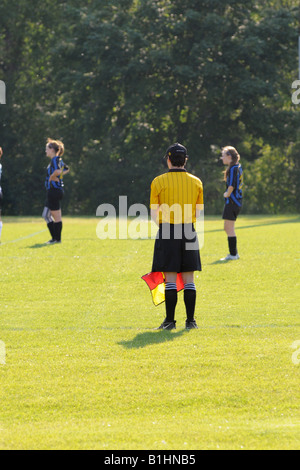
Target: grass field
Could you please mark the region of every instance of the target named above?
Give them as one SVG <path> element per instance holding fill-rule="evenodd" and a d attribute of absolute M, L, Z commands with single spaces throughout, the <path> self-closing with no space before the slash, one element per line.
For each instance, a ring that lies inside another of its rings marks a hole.
<path fill-rule="evenodd" d="M 124 450 L 271 449 L 300 449 L 300 350 L 300 318 L 299 314 L 300 296 L 299 282 L 300 266 L 300 216 L 262 217 L 243 216 L 238 219 L 237 230 L 240 260 L 224 263 L 217 261 L 229 252 L 220 218 L 206 217 L 205 222 L 205 242 L 202 251 L 203 271 L 196 276 L 198 330 L 185 331 L 183 296 L 180 292 L 177 310 L 177 331 L 154 331 L 164 318 L 164 305 L 154 308 L 148 288 L 140 277 L 151 270 L 154 240 L 99 240 L 96 235 L 97 218 L 65 218 L 62 245 L 46 246 L 42 244 L 49 239 L 45 224 L 38 218 L 5 218 L 0 249 L 0 343 L 2 350 L 0 369 L 0 449 L 120 449 Z"/>

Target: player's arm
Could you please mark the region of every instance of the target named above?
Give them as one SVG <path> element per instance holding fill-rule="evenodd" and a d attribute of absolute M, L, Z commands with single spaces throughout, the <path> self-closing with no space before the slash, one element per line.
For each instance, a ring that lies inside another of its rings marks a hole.
<path fill-rule="evenodd" d="M 70 169 L 67 167 L 62 168 L 64 169 L 60 169 L 54 170 L 54 171 L 51 175 L 49 179 L 49 181 L 54 181 L 58 182 L 59 181 L 59 177 L 63 176 L 68 173 L 69 173 Z"/>
<path fill-rule="evenodd" d="M 229 198 L 234 190 L 237 184 L 237 171 L 236 167 L 232 167 L 230 170 L 229 183 L 229 185 L 224 195 L 225 198 Z"/>
<path fill-rule="evenodd" d="M 66 165 L 64 165 L 63 170 L 63 175 L 65 175 L 69 173 L 70 171 L 69 167 Z"/>
<path fill-rule="evenodd" d="M 52 174 L 50 176 L 49 181 L 53 181 L 58 182 L 59 180 L 59 176 L 61 176 L 61 170 L 54 170 Z"/>
<path fill-rule="evenodd" d="M 0 160 L 3 154 L 3 151 L 1 147 L 0 148 Z"/>
<path fill-rule="evenodd" d="M 61 171 L 60 176 L 61 177 L 69 173 L 70 169 L 67 167 L 63 167 L 65 168 Z"/>
<path fill-rule="evenodd" d="M 234 188 L 233 186 L 229 186 L 227 190 L 224 194 L 225 199 L 226 198 L 229 198 L 232 193 L 234 189 Z"/>

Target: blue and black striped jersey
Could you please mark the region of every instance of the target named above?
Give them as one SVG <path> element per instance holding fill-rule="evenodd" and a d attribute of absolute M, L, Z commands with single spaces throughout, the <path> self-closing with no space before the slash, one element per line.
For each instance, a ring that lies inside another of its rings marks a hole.
<path fill-rule="evenodd" d="M 49 179 L 55 170 L 62 170 L 63 168 L 67 169 L 67 168 L 63 161 L 61 157 L 57 156 L 53 158 L 52 157 L 51 163 L 48 165 L 47 170 L 47 174 L 45 184 L 46 189 L 48 190 L 52 188 L 59 189 L 63 189 L 64 185 L 62 176 L 60 177 L 58 182 L 52 181 L 50 183 Z"/>
<path fill-rule="evenodd" d="M 242 204 L 243 190 L 243 172 L 242 168 L 240 164 L 236 164 L 238 165 L 234 165 L 230 168 L 226 183 L 227 189 L 231 186 L 234 188 L 229 198 L 226 198 L 226 204 L 228 204 L 230 199 L 236 204 L 239 206 L 243 205 Z"/>

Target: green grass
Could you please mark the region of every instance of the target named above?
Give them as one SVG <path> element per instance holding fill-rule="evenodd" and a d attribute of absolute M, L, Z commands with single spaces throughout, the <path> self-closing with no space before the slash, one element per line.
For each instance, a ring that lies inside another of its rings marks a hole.
<path fill-rule="evenodd" d="M 299 250 L 300 216 L 271 217 L 243 217 L 238 218 L 237 229 L 240 261 L 224 263 L 217 261 L 228 252 L 226 239 L 220 218 L 205 218 L 205 242 L 202 252 L 203 271 L 196 276 L 198 330 L 185 331 L 183 295 L 179 294 L 176 331 L 154 331 L 164 317 L 164 305 L 154 308 L 147 285 L 139 278 L 151 269 L 154 240 L 99 240 L 96 236 L 97 218 L 64 218 L 63 244 L 52 246 L 42 245 L 49 238 L 44 222 L 36 218 L 5 218 L 0 249 L 0 339 L 6 347 L 5 364 L 0 365 L 0 449 L 147 449 L 151 450 L 244 449 L 300 449 L 300 365 L 292 360 L 294 342 L 300 340 L 299 295 L 300 254 Z"/>

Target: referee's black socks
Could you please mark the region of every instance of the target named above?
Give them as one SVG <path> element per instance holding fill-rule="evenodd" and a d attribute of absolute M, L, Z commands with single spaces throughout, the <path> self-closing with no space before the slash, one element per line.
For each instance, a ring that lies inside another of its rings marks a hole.
<path fill-rule="evenodd" d="M 228 237 L 228 243 L 230 255 L 235 256 L 237 255 L 237 237 Z"/>
<path fill-rule="evenodd" d="M 166 317 L 166 321 L 169 322 L 173 322 L 175 318 L 175 310 L 177 302 L 177 287 L 176 283 L 174 283 L 166 282 L 165 287 L 165 295 Z"/>
<path fill-rule="evenodd" d="M 194 283 L 186 283 L 184 287 L 184 301 L 186 309 L 187 320 L 189 321 L 193 321 L 194 320 L 194 316 L 196 300 L 196 288 Z"/>
<path fill-rule="evenodd" d="M 170 322 L 174 321 L 175 317 L 175 310 L 177 303 L 177 287 L 176 283 L 169 283 L 167 282 L 165 286 L 165 294 L 166 316 L 166 321 Z M 186 283 L 184 287 L 184 304 L 185 302 L 187 321 L 193 321 L 194 317 L 196 301 L 196 288 L 194 282 L 190 283 Z"/>

